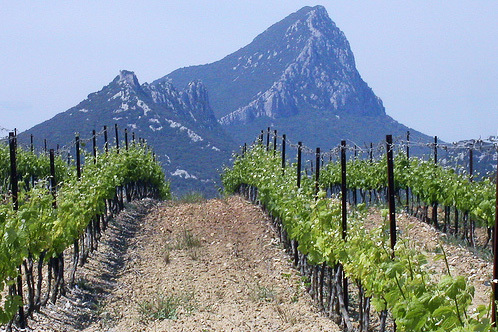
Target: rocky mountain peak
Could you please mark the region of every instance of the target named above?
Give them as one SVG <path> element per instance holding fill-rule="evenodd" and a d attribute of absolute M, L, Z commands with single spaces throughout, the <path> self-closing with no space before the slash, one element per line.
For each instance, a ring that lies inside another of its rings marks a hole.
<path fill-rule="evenodd" d="M 203 124 L 203 126 L 210 126 L 212 127 L 217 125 L 217 121 L 211 108 L 209 101 L 208 92 L 204 84 L 200 80 L 191 81 L 187 86 L 181 93 L 182 100 L 185 104 L 187 108 L 191 110 L 190 113 L 191 117 L 196 121 Z"/>
<path fill-rule="evenodd" d="M 324 6 L 320 5 L 315 5 L 317 6 L 305 6 L 294 13 L 295 15 L 300 16 L 298 15 L 303 15 L 307 16 L 311 14 L 315 14 L 317 13 L 325 17 L 329 17 L 328 16 L 327 12 Z"/>
<path fill-rule="evenodd" d="M 367 116 L 381 116 L 386 114 L 381 101 L 362 79 L 356 68 L 354 57 L 344 33 L 333 22 L 323 5 L 303 8 L 271 26 L 258 36 L 248 45 L 218 61 L 210 64 L 179 69 L 157 81 L 171 80 L 175 85 L 185 86 L 189 82 L 200 79 L 205 83 L 209 90 L 210 100 L 214 112 L 221 124 L 228 126 L 232 124 L 247 124 L 265 118 L 269 121 L 272 119 L 292 117 L 300 113 L 325 111 L 334 117 L 343 114 Z"/>
<path fill-rule="evenodd" d="M 272 119 L 293 116 L 301 112 L 310 112 L 321 110 L 325 110 L 337 115 L 345 113 L 376 116 L 385 114 L 384 108 L 380 99 L 374 95 L 372 91 L 362 79 L 356 68 L 354 57 L 344 33 L 338 29 L 327 13 L 323 6 L 304 8 L 269 28 L 264 33 L 257 37 L 258 41 L 276 39 L 281 36 L 280 49 L 285 48 L 281 53 L 290 57 L 288 63 L 282 70 L 280 75 L 266 91 L 262 91 L 251 101 L 245 105 L 240 106 L 220 119 L 220 123 L 227 125 L 234 123 L 248 123 L 258 118 L 265 117 Z M 285 34 L 281 35 L 285 27 Z M 271 44 L 267 47 L 276 47 Z"/>
<path fill-rule="evenodd" d="M 197 104 L 208 104 L 208 93 L 206 88 L 200 80 L 196 80 L 189 83 L 185 89 L 183 93 L 184 101 L 189 105 L 193 106 Z"/>
<path fill-rule="evenodd" d="M 320 37 L 332 28 L 336 28 L 335 24 L 330 18 L 326 10 L 323 6 L 318 5 L 314 7 L 305 7 L 300 10 L 295 14 L 300 14 L 293 24 L 288 28 L 287 33 L 291 32 L 295 27 L 301 25 L 307 28 L 311 33 L 315 37 Z"/>
<path fill-rule="evenodd" d="M 131 71 L 122 70 L 114 79 L 100 90 L 92 93 L 77 105 L 34 127 L 22 134 L 23 143 L 28 140 L 31 133 L 37 138 L 45 138 L 50 144 L 59 143 L 65 144 L 74 140 L 74 131 L 89 135 L 94 130 L 100 130 L 105 125 L 110 127 L 115 123 L 122 132 L 125 128 L 132 134 L 147 140 L 154 150 L 166 173 L 171 180 L 174 190 L 186 191 L 190 188 L 204 188 L 214 195 L 216 190 L 213 184 L 218 177 L 218 168 L 229 158 L 233 142 L 217 121 L 209 105 L 207 90 L 200 81 L 193 81 L 183 90 L 178 90 L 170 82 L 150 83 L 140 84 L 135 74 Z"/>
<path fill-rule="evenodd" d="M 121 70 L 119 74 L 116 78 L 118 84 L 127 85 L 128 85 L 134 88 L 139 87 L 140 85 L 136 76 L 133 71 Z"/>

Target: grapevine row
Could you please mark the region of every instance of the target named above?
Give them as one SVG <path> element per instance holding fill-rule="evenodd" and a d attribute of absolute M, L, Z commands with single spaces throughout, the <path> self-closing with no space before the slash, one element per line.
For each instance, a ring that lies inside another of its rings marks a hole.
<path fill-rule="evenodd" d="M 487 331 L 491 329 L 488 308 L 481 306 L 471 316 L 467 311 L 472 301 L 474 288 L 466 283 L 465 278 L 452 276 L 449 270 L 437 283 L 425 267 L 427 259 L 412 247 L 407 239 L 398 241 L 393 252 L 384 226 L 367 231 L 364 226 L 364 216 L 360 210 L 350 207 L 348 211 L 347 233 L 345 237 L 342 221 L 342 204 L 338 199 L 328 198 L 324 189 L 341 177 L 335 162 L 320 174 L 320 190 L 317 194 L 314 181 L 306 176 L 301 180 L 300 187 L 296 186 L 297 175 L 281 157 L 258 143 L 236 159 L 231 169 L 226 168 L 222 177 L 225 190 L 230 193 L 239 191 L 247 194 L 261 203 L 280 226 L 284 244 L 295 257 L 295 261 L 310 277 L 320 304 L 333 316 L 339 316 L 341 321 L 348 330 L 353 330 L 348 309 L 347 285 L 344 281 L 345 277 L 357 285 L 359 302 L 358 317 L 359 330 L 366 332 L 369 328 L 370 303 L 380 315 L 378 326 L 381 331 L 385 331 L 387 312 L 389 312 L 399 331 Z M 363 165 L 356 164 L 357 177 L 348 175 L 350 186 L 361 186 L 368 189 L 379 189 L 386 185 L 385 168 L 381 171 L 382 162 Z M 405 166 L 415 169 L 417 165 L 406 159 Z M 400 173 L 403 163 L 398 160 L 396 173 Z M 399 174 L 397 178 L 398 189 L 403 188 Z M 365 170 L 372 171 L 379 176 L 368 175 Z M 407 182 L 406 185 L 414 186 L 416 182 Z M 427 165 L 420 162 L 422 168 Z"/>
<path fill-rule="evenodd" d="M 431 161 L 425 161 L 415 157 L 409 159 L 403 154 L 399 154 L 395 161 L 395 187 L 397 194 L 406 193 L 409 187 L 412 200 L 416 199 L 431 206 L 437 203 L 447 207 L 451 207 L 468 214 L 481 226 L 491 228 L 494 224 L 495 196 L 495 186 L 490 177 L 477 181 L 470 181 L 466 175 L 457 173 L 451 169 L 445 168 Z M 347 168 L 348 175 L 347 183 L 348 188 L 354 191 L 359 190 L 363 197 L 362 201 L 366 200 L 364 196 L 368 191 L 380 191 L 387 187 L 387 178 L 385 169 L 386 159 L 374 161 L 354 159 L 348 161 Z M 341 167 L 340 162 L 333 162 L 326 165 L 320 180 L 323 187 L 340 185 L 341 181 L 340 175 Z"/>
<path fill-rule="evenodd" d="M 12 325 L 14 317 L 21 328 L 26 325 L 26 317 L 50 301 L 55 302 L 59 296 L 74 284 L 74 274 L 78 266 L 84 263 L 89 252 L 96 249 L 98 240 L 111 218 L 123 208 L 123 196 L 128 200 L 146 197 L 166 198 L 170 196 L 169 187 L 161 168 L 148 148 L 142 144 L 131 144 L 126 150 L 106 147 L 106 153 L 94 149 L 94 155 L 86 154 L 86 163 L 83 169 L 68 164 L 51 150 L 49 155 L 39 155 L 17 147 L 15 136 L 11 136 L 9 146 L 0 143 L 0 192 L 2 199 L 0 206 L 0 290 L 5 297 L 0 308 L 0 323 Z M 71 247 L 73 255 L 73 264 L 68 285 L 64 279 L 64 252 Z M 16 151 L 16 175 L 14 180 L 9 165 L 12 161 L 12 146 Z M 19 191 L 13 194 L 11 183 L 18 184 Z M 80 157 L 77 149 L 78 162 Z M 3 292 L 7 287 L 9 292 Z"/>

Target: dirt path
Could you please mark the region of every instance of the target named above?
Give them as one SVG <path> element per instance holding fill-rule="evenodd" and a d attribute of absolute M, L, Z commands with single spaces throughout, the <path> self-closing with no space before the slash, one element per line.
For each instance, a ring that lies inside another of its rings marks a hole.
<path fill-rule="evenodd" d="M 318 312 L 304 288 L 300 277 L 276 239 L 267 219 L 258 207 L 254 206 L 238 197 L 230 197 L 223 200 L 212 200 L 195 204 L 161 203 L 134 226 L 132 218 L 117 224 L 113 237 L 119 238 L 119 233 L 124 231 L 127 241 L 111 242 L 111 247 L 104 245 L 86 267 L 79 271 L 79 289 L 60 301 L 59 307 L 64 312 L 56 313 L 56 308 L 48 308 L 30 326 L 37 331 L 316 331 L 341 331 L 332 321 Z"/>

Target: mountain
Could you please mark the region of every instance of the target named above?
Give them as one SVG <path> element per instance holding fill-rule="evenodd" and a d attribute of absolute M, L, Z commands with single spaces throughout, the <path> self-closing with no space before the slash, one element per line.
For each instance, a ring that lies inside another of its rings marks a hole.
<path fill-rule="evenodd" d="M 323 5 L 303 8 L 275 24 L 254 39 L 250 44 L 214 63 L 178 69 L 155 82 L 170 82 L 181 87 L 193 80 L 201 79 L 210 93 L 210 102 L 219 121 L 239 144 L 252 141 L 261 129 L 271 126 L 283 133 L 310 146 L 329 147 L 338 144 L 342 138 L 359 142 L 377 142 L 385 138 L 385 134 L 404 135 L 409 129 L 414 139 L 428 141 L 428 137 L 414 130 L 401 125 L 386 114 L 381 100 L 363 80 L 356 68 L 354 57 L 344 33 L 333 23 Z"/>
<path fill-rule="evenodd" d="M 157 155 L 172 183 L 172 188 L 175 193 L 180 194 L 190 190 L 201 190 L 211 196 L 215 194 L 215 186 L 222 164 L 228 160 L 234 143 L 217 121 L 209 104 L 207 89 L 199 80 L 190 82 L 184 90 L 177 90 L 171 83 L 165 82 L 139 84 L 137 77 L 133 72 L 123 70 L 114 80 L 97 92 L 89 94 L 87 98 L 74 107 L 20 134 L 19 139 L 20 143 L 28 144 L 31 134 L 36 139 L 47 139 L 50 148 L 55 148 L 57 144 L 66 144 L 74 141 L 75 132 L 79 132 L 82 139 L 90 137 L 92 130 L 101 131 L 104 125 L 108 125 L 108 134 L 110 142 L 115 143 L 114 124 L 120 129 L 120 141 L 124 139 L 123 129 L 128 128 L 130 142 L 134 133 L 138 137 L 146 139 Z M 104 138 L 100 135 L 98 144 L 102 147 Z M 74 155 L 74 147 L 69 150 Z"/>
<path fill-rule="evenodd" d="M 74 107 L 20 134 L 19 141 L 27 145 L 31 134 L 38 140 L 47 139 L 50 147 L 66 143 L 73 154 L 74 132 L 79 132 L 84 140 L 90 136 L 93 129 L 100 131 L 105 124 L 110 128 L 109 137 L 114 139 L 113 125 L 117 124 L 121 131 L 125 128 L 148 141 L 155 151 L 172 183 L 173 190 L 177 195 L 190 190 L 204 191 L 209 196 L 216 194 L 215 185 L 222 165 L 229 162 L 230 154 L 240 144 L 252 142 L 263 128 L 272 127 L 294 142 L 301 141 L 310 148 L 321 147 L 323 151 L 338 145 L 343 138 L 362 146 L 384 140 L 387 133 L 403 138 L 410 129 L 412 141 L 426 143 L 433 139 L 399 123 L 386 114 L 382 101 L 363 80 L 356 67 L 354 57 L 344 34 L 330 18 L 323 6 L 303 8 L 270 27 L 246 46 L 220 60 L 210 64 L 181 68 L 151 83 L 140 84 L 134 72 L 123 71 L 111 82 Z M 98 136 L 101 147 L 103 138 Z"/>
<path fill-rule="evenodd" d="M 471 167 L 470 159 L 472 150 L 472 172 L 475 179 L 479 179 L 483 177 L 496 178 L 498 152 L 496 150 L 496 146 L 497 136 L 492 136 L 487 139 L 469 140 L 464 140 L 446 144 L 447 148 L 439 149 L 438 157 L 438 161 L 440 164 L 459 171 L 463 173 L 469 174 Z"/>

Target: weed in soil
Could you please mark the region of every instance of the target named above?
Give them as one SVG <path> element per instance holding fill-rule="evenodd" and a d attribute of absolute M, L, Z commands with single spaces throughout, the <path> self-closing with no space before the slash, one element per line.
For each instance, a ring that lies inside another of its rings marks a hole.
<path fill-rule="evenodd" d="M 197 248 L 201 246 L 201 241 L 187 229 L 184 229 L 176 240 L 176 244 L 175 248 L 180 250 Z"/>
<path fill-rule="evenodd" d="M 257 301 L 268 302 L 272 302 L 276 300 L 276 293 L 273 287 L 268 287 L 260 285 L 256 285 L 252 290 L 251 297 L 254 301 L 259 302 Z"/>
<path fill-rule="evenodd" d="M 166 243 L 163 247 L 161 255 L 163 258 L 164 262 L 166 265 L 170 263 L 171 259 L 171 247 L 167 244 Z"/>
<path fill-rule="evenodd" d="M 296 316 L 293 313 L 277 304 L 276 304 L 274 308 L 282 322 L 286 324 L 290 324 L 291 326 L 296 325 L 298 321 Z"/>
<path fill-rule="evenodd" d="M 192 204 L 203 203 L 207 200 L 202 193 L 193 191 L 195 192 L 190 192 L 178 198 L 177 199 L 178 203 L 185 204 Z"/>
<path fill-rule="evenodd" d="M 138 303 L 138 310 L 140 315 L 140 319 L 142 322 L 146 322 L 149 320 L 154 320 L 177 319 L 177 311 L 181 303 L 181 299 L 174 295 L 156 294 L 153 298 L 148 300 L 144 300 Z"/>

